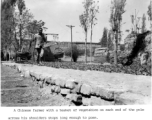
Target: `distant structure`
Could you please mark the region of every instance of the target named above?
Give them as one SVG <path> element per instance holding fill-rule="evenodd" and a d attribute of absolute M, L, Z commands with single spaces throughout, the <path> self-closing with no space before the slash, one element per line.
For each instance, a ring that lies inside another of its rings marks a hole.
<path fill-rule="evenodd" d="M 58 43 L 61 48 L 65 48 L 70 47 L 71 43 L 72 42 L 58 42 Z M 85 49 L 85 43 L 83 42 L 74 42 L 72 43 L 78 46 L 76 47 L 79 47 L 81 49 Z M 92 43 L 92 48 L 96 48 L 101 47 L 100 43 Z M 87 48 L 91 47 L 90 46 L 90 42 L 87 42 Z"/>

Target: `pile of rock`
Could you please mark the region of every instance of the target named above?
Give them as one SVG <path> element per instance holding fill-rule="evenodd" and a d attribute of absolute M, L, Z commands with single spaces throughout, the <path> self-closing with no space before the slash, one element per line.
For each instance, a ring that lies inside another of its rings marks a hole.
<path fill-rule="evenodd" d="M 104 89 L 100 86 L 96 87 L 92 85 L 76 81 L 73 79 L 63 80 L 65 79 L 55 76 L 55 77 L 50 75 L 50 76 L 43 75 L 37 74 L 33 72 L 28 73 L 26 72 L 24 72 L 24 76 L 28 76 L 29 73 L 29 77 L 32 77 L 33 81 L 37 82 L 40 86 L 40 88 L 48 88 L 47 92 L 49 91 L 50 94 L 56 94 L 61 95 L 66 98 L 65 99 L 69 100 L 75 104 L 76 105 L 92 106 L 97 105 L 114 105 L 114 92 L 112 91 L 106 90 Z"/>
<path fill-rule="evenodd" d="M 146 64 L 150 65 L 149 63 L 151 60 L 151 51 L 152 53 L 151 43 L 152 39 L 151 38 L 152 34 L 151 36 L 152 33 L 149 31 L 146 32 L 141 34 L 138 34 L 138 35 L 131 33 L 133 34 L 129 34 L 124 41 L 125 47 L 125 52 L 128 58 L 129 57 L 131 59 L 138 58 L 140 61 L 141 65 Z"/>

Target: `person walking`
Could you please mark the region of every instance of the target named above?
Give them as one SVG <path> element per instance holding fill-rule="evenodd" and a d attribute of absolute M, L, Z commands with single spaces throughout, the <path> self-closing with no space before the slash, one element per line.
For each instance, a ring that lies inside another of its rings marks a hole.
<path fill-rule="evenodd" d="M 30 42 L 30 46 L 31 48 L 31 44 L 34 40 L 35 44 L 35 48 L 37 57 L 37 61 L 36 59 L 38 65 L 42 65 L 42 58 L 44 54 L 44 50 L 43 49 L 44 45 L 47 41 L 47 37 L 46 36 L 43 32 L 43 30 L 44 29 L 40 28 L 38 34 L 36 34 L 34 35 L 34 39 Z"/>

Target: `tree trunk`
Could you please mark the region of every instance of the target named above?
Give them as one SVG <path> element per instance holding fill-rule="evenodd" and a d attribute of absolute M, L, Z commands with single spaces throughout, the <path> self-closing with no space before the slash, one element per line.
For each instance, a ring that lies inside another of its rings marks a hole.
<path fill-rule="evenodd" d="M 20 30 L 20 34 L 19 45 L 19 51 L 21 51 L 21 23 L 20 25 L 20 29 L 19 32 Z"/>
<path fill-rule="evenodd" d="M 92 23 L 91 25 L 91 32 L 90 45 L 90 64 L 92 61 Z"/>
<path fill-rule="evenodd" d="M 151 34 L 151 41 L 152 39 L 152 20 L 150 20 L 150 24 Z"/>
<path fill-rule="evenodd" d="M 87 63 L 87 30 L 85 33 L 85 63 Z"/>
<path fill-rule="evenodd" d="M 15 52 L 16 56 L 15 54 L 15 61 L 17 61 L 17 51 L 19 51 L 19 41 L 17 40 L 16 31 L 15 29 L 15 32 L 14 37 L 16 45 Z M 15 46 L 15 45 L 14 44 L 14 46 Z"/>
<path fill-rule="evenodd" d="M 119 20 L 119 25 L 118 26 L 119 30 L 118 33 L 119 31 L 118 36 L 118 41 L 120 44 L 121 38 L 121 20 Z"/>
<path fill-rule="evenodd" d="M 117 31 L 114 35 L 115 40 L 114 49 L 114 64 L 117 65 L 117 53 L 118 41 L 118 33 Z"/>
<path fill-rule="evenodd" d="M 20 16 L 20 27 L 19 31 L 20 35 L 19 44 L 19 51 L 21 51 L 21 47 L 22 37 L 22 27 L 21 18 L 21 14 Z"/>

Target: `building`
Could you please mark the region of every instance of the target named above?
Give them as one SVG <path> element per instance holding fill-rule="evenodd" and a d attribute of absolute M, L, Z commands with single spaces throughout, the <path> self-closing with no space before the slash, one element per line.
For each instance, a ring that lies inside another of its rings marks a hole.
<path fill-rule="evenodd" d="M 59 46 L 60 47 L 64 49 L 65 49 L 71 46 L 71 42 L 57 42 Z M 73 42 L 72 45 L 78 45 L 76 46 L 80 49 L 85 49 L 85 42 Z M 94 49 L 102 46 L 98 43 L 92 43 L 92 49 Z M 90 47 L 90 42 L 87 42 L 87 49 L 91 48 Z M 54 41 L 49 41 L 50 43 Z"/>

